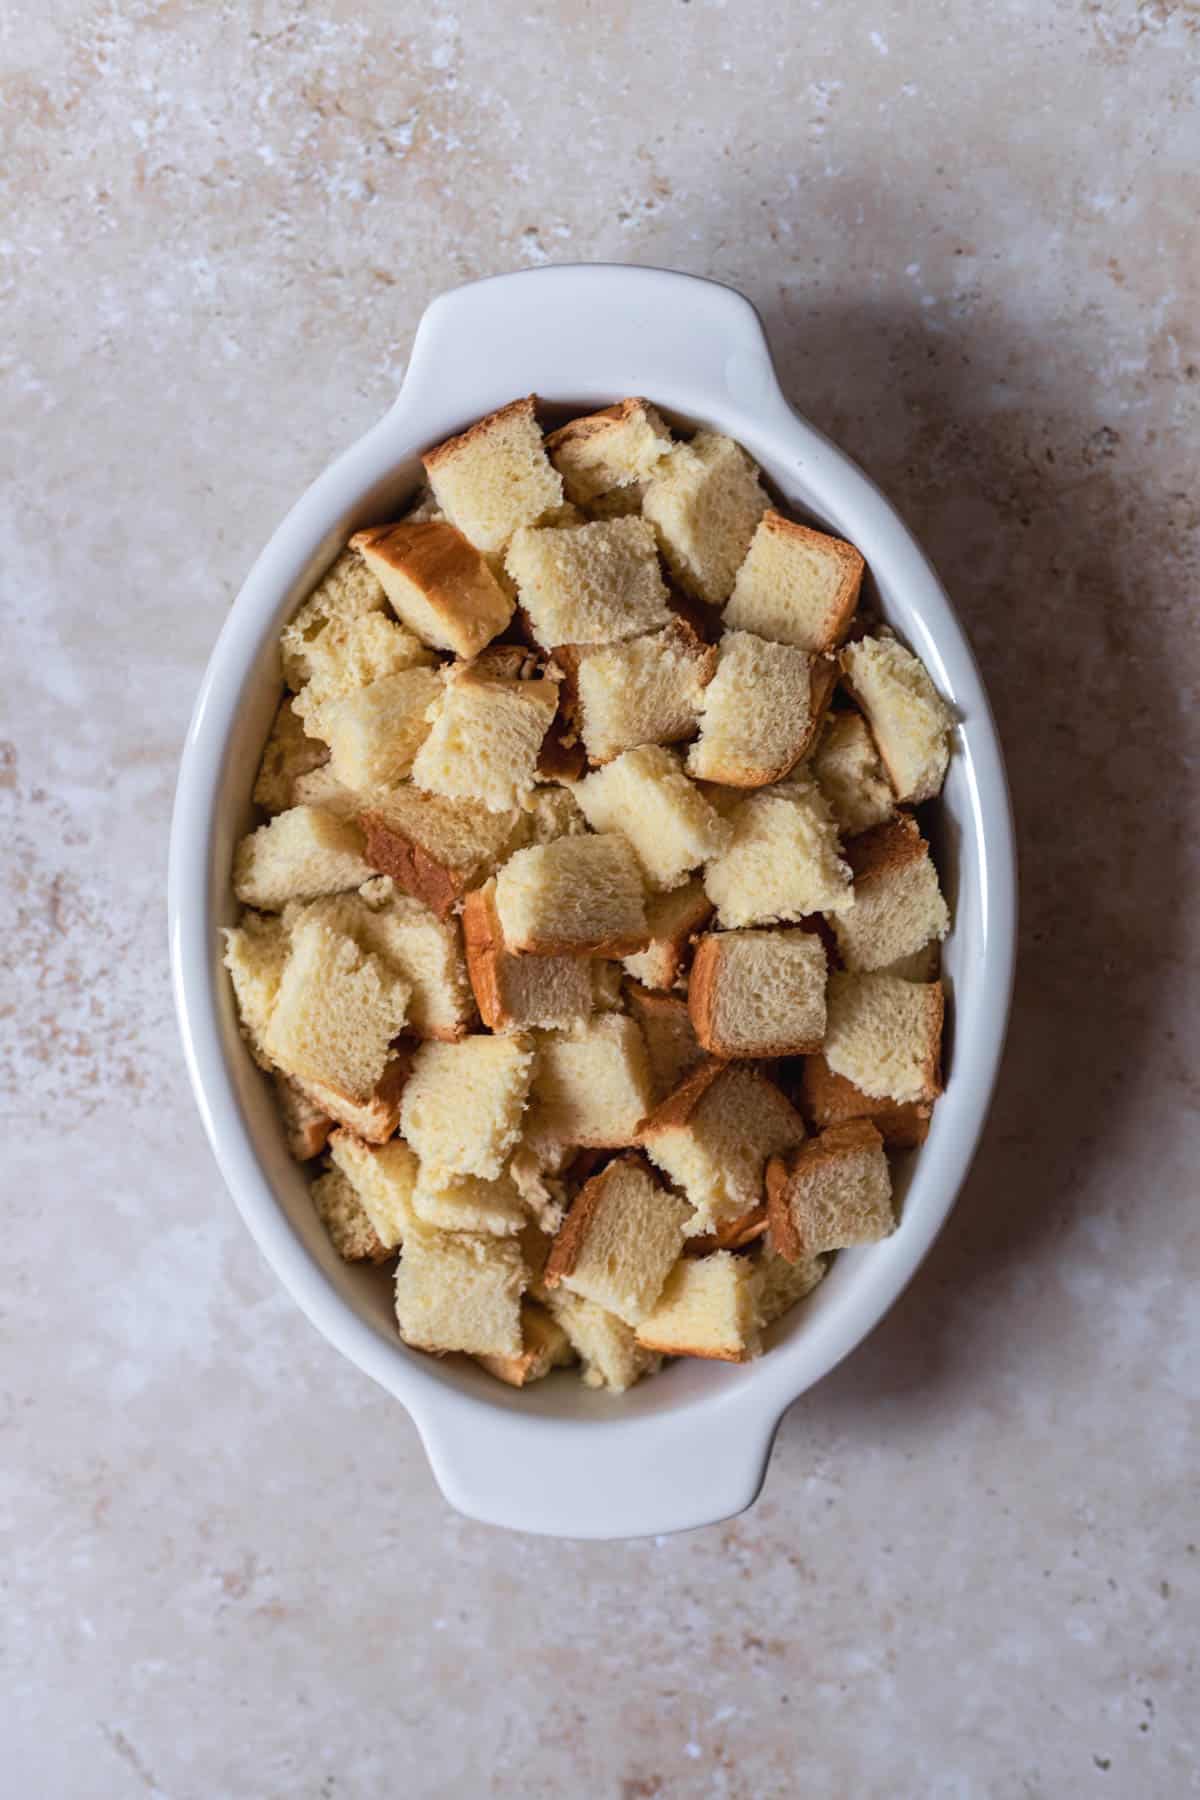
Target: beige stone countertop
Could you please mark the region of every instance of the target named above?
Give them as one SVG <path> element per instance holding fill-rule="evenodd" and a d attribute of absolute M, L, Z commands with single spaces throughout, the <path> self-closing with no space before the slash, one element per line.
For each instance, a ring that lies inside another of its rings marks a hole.
<path fill-rule="evenodd" d="M 933 1800 L 1163 1799 L 1200 1792 L 1200 1531 L 1195 779 L 1200 428 L 1200 11 L 1187 0 L 845 0 L 562 0 L 284 5 L 281 0 L 19 0 L 0 27 L 0 525 L 3 919 L 0 1060 L 5 1152 L 0 1484 L 3 1793 L 14 1798 L 511 1796 L 526 1800 Z M 760 1503 L 736 1522 L 661 1541 L 586 1545 L 501 1534 L 455 1517 L 439 1496 L 407 1416 L 310 1328 L 256 1252 L 218 1178 L 185 1082 L 168 992 L 163 871 L 175 766 L 195 690 L 228 604 L 273 525 L 314 475 L 387 407 L 427 299 L 477 274 L 571 258 L 661 263 L 730 280 L 760 305 L 796 404 L 864 465 L 916 526 L 963 614 L 992 692 L 1010 761 L 1022 852 L 1021 965 L 1010 1046 L 988 1136 L 954 1217 L 918 1280 L 871 1340 L 787 1415 Z"/>

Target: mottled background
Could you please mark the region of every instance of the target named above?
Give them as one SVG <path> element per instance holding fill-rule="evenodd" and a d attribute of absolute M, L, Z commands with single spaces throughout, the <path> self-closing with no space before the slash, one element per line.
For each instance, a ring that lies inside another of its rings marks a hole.
<path fill-rule="evenodd" d="M 14 0 L 0 21 L 0 556 L 3 565 L 3 1263 L 1 1786 L 12 1796 L 652 1798 L 1172 1796 L 1197 1793 L 1198 1356 L 1194 789 L 1200 332 L 1200 8 L 1186 0 L 864 0 L 399 4 L 219 5 L 209 0 Z M 735 1523 L 657 1542 L 592 1547 L 494 1534 L 447 1511 L 403 1412 L 327 1347 L 281 1294 L 223 1193 L 185 1086 L 168 999 L 163 902 L 166 833 L 177 752 L 207 653 L 247 566 L 290 500 L 389 404 L 427 298 L 475 275 L 573 257 L 666 263 L 737 283 L 762 307 L 793 397 L 893 494 L 940 564 L 986 669 L 1010 758 L 1023 854 L 1022 968 L 1003 1086 L 978 1165 L 945 1237 L 895 1316 L 785 1420 L 761 1503 Z"/>

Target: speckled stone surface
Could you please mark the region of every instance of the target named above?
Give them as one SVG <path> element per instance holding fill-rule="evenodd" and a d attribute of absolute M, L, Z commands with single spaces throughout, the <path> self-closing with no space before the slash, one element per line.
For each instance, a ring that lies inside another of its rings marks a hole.
<path fill-rule="evenodd" d="M 14 1796 L 506 1796 L 619 1800 L 1186 1795 L 1200 1791 L 1197 1216 L 1195 878 L 1200 12 L 1184 0 L 808 3 L 345 5 L 65 2 L 15 8 L 0 28 L 0 520 L 3 921 L 4 1302 L 0 1472 L 3 1791 Z M 950 1228 L 904 1302 L 858 1353 L 787 1416 L 760 1504 L 735 1523 L 660 1542 L 584 1546 L 493 1534 L 448 1512 L 404 1413 L 325 1345 L 282 1295 L 223 1194 L 186 1089 L 168 998 L 162 887 L 174 765 L 202 667 L 231 597 L 273 523 L 314 474 L 387 406 L 425 301 L 447 285 L 504 268 L 569 258 L 654 261 L 732 280 L 760 304 L 794 398 L 892 493 L 938 562 L 978 647 L 1010 756 L 1023 859 L 1022 963 L 1010 1049 L 986 1144 Z"/>

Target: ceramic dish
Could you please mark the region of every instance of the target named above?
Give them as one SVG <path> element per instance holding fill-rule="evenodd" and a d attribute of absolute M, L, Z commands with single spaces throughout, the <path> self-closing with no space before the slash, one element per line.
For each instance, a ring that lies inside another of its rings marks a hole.
<path fill-rule="evenodd" d="M 1015 866 L 1009 802 L 998 740 L 976 664 L 937 577 L 893 508 L 859 470 L 793 411 L 781 392 L 758 314 L 735 290 L 681 274 L 632 266 L 549 267 L 479 282 L 439 297 L 421 319 L 403 388 L 389 413 L 315 482 L 271 537 L 233 605 L 204 677 L 181 764 L 171 842 L 169 908 L 174 990 L 191 1081 L 219 1167 L 260 1249 L 311 1321 L 354 1362 L 397 1397 L 413 1417 L 443 1493 L 463 1513 L 503 1526 L 563 1536 L 612 1537 L 661 1533 L 716 1521 L 747 1507 L 760 1489 L 774 1434 L 784 1410 L 858 1344 L 903 1291 L 951 1210 L 975 1150 L 993 1090 L 1007 1019 L 1014 956 Z M 387 1276 L 340 1262 L 313 1210 L 303 1172 L 289 1158 L 270 1091 L 240 1040 L 217 931 L 237 914 L 229 879 L 233 845 L 251 822 L 250 790 L 279 695 L 278 630 L 355 528 L 395 516 L 422 478 L 417 454 L 512 398 L 533 390 L 561 418 L 642 393 L 683 427 L 706 425 L 744 444 L 788 507 L 856 544 L 866 559 L 877 602 L 957 710 L 961 723 L 932 841 L 955 922 L 943 958 L 949 1000 L 946 1081 L 927 1143 L 897 1171 L 902 1223 L 888 1241 L 840 1254 L 822 1285 L 768 1334 L 766 1355 L 741 1367 L 682 1360 L 622 1396 L 591 1392 L 570 1376 L 555 1376 L 526 1391 L 506 1390 L 465 1359 L 434 1360 L 404 1346 L 396 1333 Z"/>

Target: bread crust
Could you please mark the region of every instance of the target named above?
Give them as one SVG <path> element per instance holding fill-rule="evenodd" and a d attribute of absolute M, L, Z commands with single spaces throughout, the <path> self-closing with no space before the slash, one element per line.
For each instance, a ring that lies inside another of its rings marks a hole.
<path fill-rule="evenodd" d="M 574 1272 L 596 1215 L 603 1201 L 609 1181 L 623 1163 L 651 1172 L 643 1158 L 632 1153 L 612 1158 L 602 1169 L 587 1180 L 577 1194 L 564 1221 L 554 1239 L 546 1263 L 543 1276 L 545 1286 L 553 1288 Z"/>
<path fill-rule="evenodd" d="M 824 642 L 819 646 L 823 650 L 834 650 L 843 641 L 856 611 L 865 565 L 864 559 L 855 547 L 847 541 L 813 530 L 770 509 L 762 517 L 760 528 L 772 535 L 813 548 L 840 565 L 841 578 L 826 614 Z"/>
<path fill-rule="evenodd" d="M 765 1039 L 750 1048 L 738 1048 L 720 1039 L 716 1025 L 719 971 L 727 946 L 728 934 L 709 934 L 700 937 L 693 957 L 688 988 L 688 1008 L 697 1039 L 711 1055 L 727 1060 L 758 1060 L 810 1054 L 820 1049 L 822 1037 L 799 1041 L 792 1039 Z"/>
<path fill-rule="evenodd" d="M 498 583 L 485 558 L 456 527 L 445 521 L 403 521 L 360 530 L 349 542 L 362 555 L 368 550 L 418 589 L 427 604 L 445 624 L 446 633 L 459 655 L 473 656 L 510 623 L 514 603 Z"/>
<path fill-rule="evenodd" d="M 685 1240 L 682 1254 L 689 1256 L 703 1256 L 718 1250 L 736 1250 L 746 1248 L 766 1234 L 768 1222 L 766 1205 L 764 1201 L 753 1206 L 737 1218 L 720 1225 L 716 1231 Z"/>
<path fill-rule="evenodd" d="M 295 1082 L 301 1091 L 335 1121 L 367 1143 L 377 1145 L 387 1142 L 398 1130 L 403 1091 L 411 1071 L 411 1059 L 406 1051 L 394 1054 L 387 1064 L 371 1098 L 365 1102 L 358 1102 L 332 1086 L 314 1081 Z"/>
<path fill-rule="evenodd" d="M 692 939 L 715 913 L 715 907 L 701 888 L 696 895 L 694 907 L 678 921 L 670 936 L 656 938 L 652 929 L 649 943 L 661 943 L 667 946 L 666 954 L 670 961 L 670 979 L 650 992 L 669 992 L 679 980 Z"/>
<path fill-rule="evenodd" d="M 426 471 L 430 472 L 491 432 L 497 424 L 514 417 L 525 416 L 536 422 L 537 395 L 531 394 L 514 401 L 476 421 L 463 432 L 444 441 L 422 455 L 421 460 Z"/>
<path fill-rule="evenodd" d="M 714 1082 L 729 1066 L 727 1061 L 713 1058 L 705 1062 L 691 1074 L 642 1121 L 638 1129 L 638 1142 L 644 1142 L 663 1131 L 685 1126 Z"/>
<path fill-rule="evenodd" d="M 568 422 L 547 435 L 544 441 L 547 452 L 551 453 L 565 445 L 582 442 L 599 435 L 607 435 L 615 425 L 622 424 L 640 409 L 649 409 L 649 404 L 644 398 L 632 396 L 596 412 Z"/>
<path fill-rule="evenodd" d="M 915 1148 L 925 1141 L 928 1134 L 933 1105 L 932 1101 L 899 1102 L 876 1099 L 866 1094 L 849 1080 L 831 1070 L 820 1052 L 804 1058 L 797 1097 L 808 1120 L 818 1131 L 856 1119 L 868 1119 L 880 1133 L 888 1148 Z"/>
<path fill-rule="evenodd" d="M 796 1226 L 788 1193 L 794 1178 L 821 1165 L 864 1151 L 883 1149 L 884 1141 L 881 1134 L 868 1119 L 856 1118 L 831 1127 L 817 1136 L 810 1137 L 783 1156 L 775 1155 L 769 1159 L 766 1172 L 766 1211 L 771 1244 L 777 1254 L 794 1264 L 804 1260 L 807 1254 L 803 1240 Z"/>
<path fill-rule="evenodd" d="M 911 813 L 900 811 L 893 817 L 845 841 L 844 855 L 852 870 L 856 886 L 872 882 L 929 856 L 929 847 Z"/>
<path fill-rule="evenodd" d="M 675 1357 L 691 1357 L 735 1363 L 743 1363 L 752 1359 L 752 1351 L 748 1348 L 735 1350 L 718 1349 L 711 1346 L 682 1346 L 674 1342 L 665 1343 L 643 1334 L 640 1326 L 636 1334 L 636 1342 L 643 1349 Z"/>
<path fill-rule="evenodd" d="M 368 809 L 357 814 L 357 821 L 365 836 L 365 860 L 378 871 L 391 877 L 400 888 L 424 902 L 443 922 L 467 890 L 467 878 L 451 867 L 438 861 L 378 812 Z"/>
<path fill-rule="evenodd" d="M 461 916 L 468 975 L 482 1021 L 491 1031 L 508 1031 L 521 1023 L 503 1005 L 499 975 L 500 958 L 506 953 L 503 934 L 495 904 L 494 882 L 488 882 L 466 895 Z"/>
<path fill-rule="evenodd" d="M 651 940 L 647 931 L 585 941 L 556 939 L 546 935 L 516 944 L 509 944 L 508 948 L 518 954 L 545 956 L 579 956 L 618 960 L 644 950 Z"/>
<path fill-rule="evenodd" d="M 323 1151 L 334 1127 L 334 1121 L 315 1101 L 299 1082 L 277 1070 L 273 1078 L 290 1154 L 299 1162 L 310 1161 Z"/>

